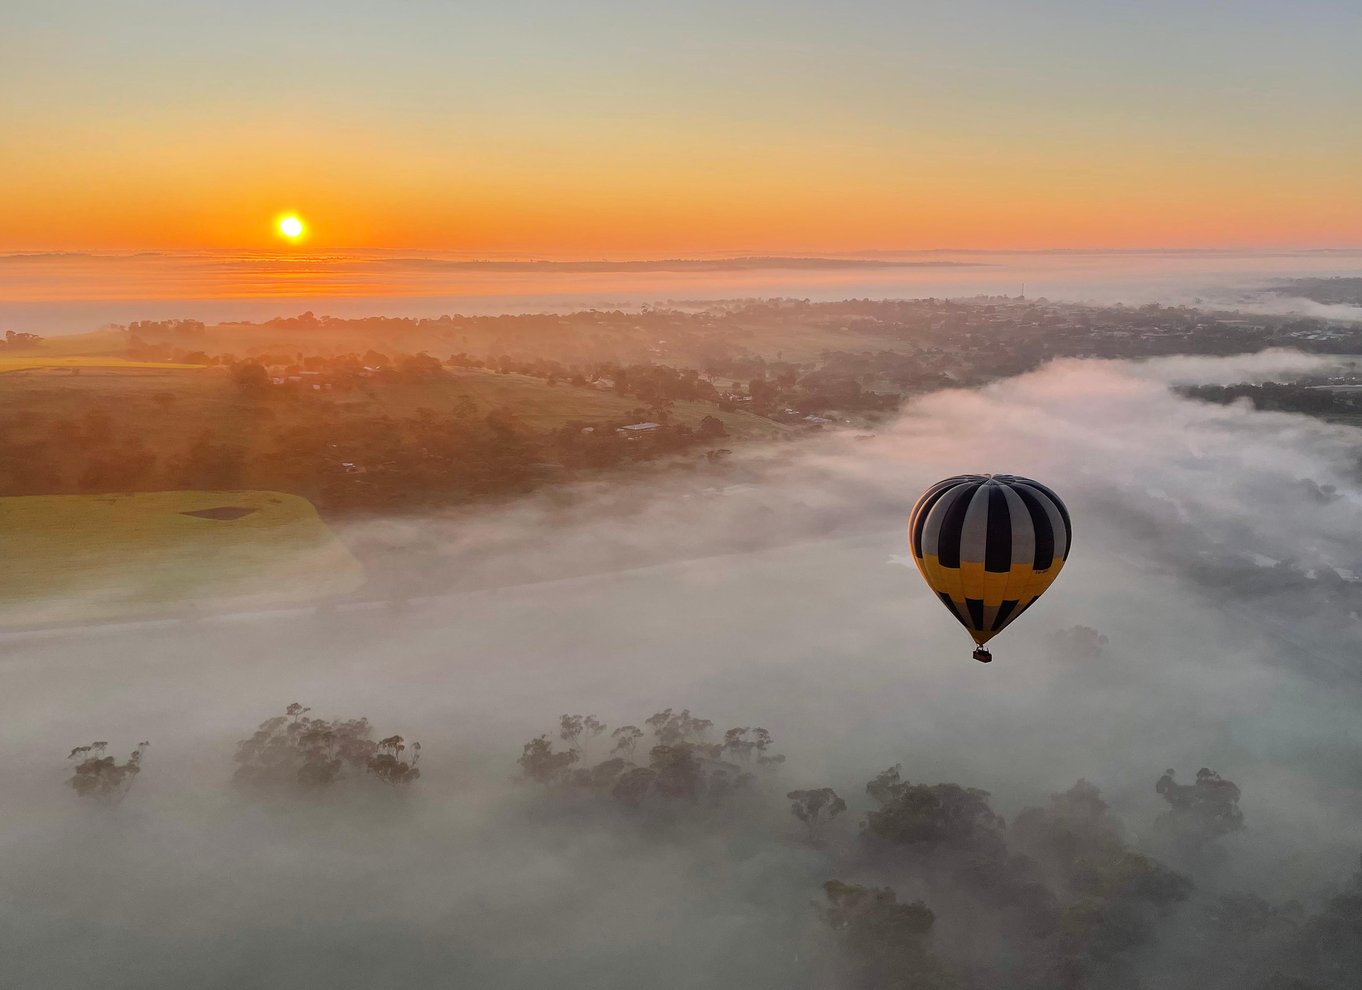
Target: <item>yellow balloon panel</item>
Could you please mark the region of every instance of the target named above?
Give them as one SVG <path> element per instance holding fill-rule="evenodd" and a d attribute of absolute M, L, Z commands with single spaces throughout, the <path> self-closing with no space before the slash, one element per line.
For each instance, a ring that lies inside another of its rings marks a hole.
<path fill-rule="evenodd" d="M 1061 500 L 1050 489 L 1029 479 L 1006 475 L 961 475 L 932 485 L 919 499 L 910 517 L 909 538 L 912 554 L 927 585 L 981 646 L 1028 608 L 1055 580 L 1067 557 L 1072 537 L 1070 518 Z"/>

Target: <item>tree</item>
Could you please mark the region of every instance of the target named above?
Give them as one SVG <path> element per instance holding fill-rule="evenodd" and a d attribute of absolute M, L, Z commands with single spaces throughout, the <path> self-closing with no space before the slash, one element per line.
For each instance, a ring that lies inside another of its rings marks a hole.
<path fill-rule="evenodd" d="M 662 744 L 668 745 L 683 741 L 696 741 L 713 725 L 711 720 L 693 718 L 688 708 L 675 715 L 670 707 L 648 718 L 645 722 L 652 730 Z"/>
<path fill-rule="evenodd" d="M 560 737 L 573 749 L 580 753 L 584 759 L 591 739 L 597 737 L 605 730 L 606 726 L 593 715 L 582 716 L 565 714 L 560 717 Z"/>
<path fill-rule="evenodd" d="M 818 908 L 820 919 L 837 934 L 849 984 L 865 990 L 931 990 L 952 986 L 954 982 L 931 953 L 929 937 L 936 916 L 921 900 L 900 905 L 894 889 L 866 887 L 833 879 L 824 884 L 826 904 Z"/>
<path fill-rule="evenodd" d="M 1239 787 L 1213 770 L 1204 767 L 1198 770 L 1194 784 L 1184 785 L 1176 782 L 1174 769 L 1166 770 L 1156 784 L 1156 790 L 1171 807 L 1159 819 L 1157 825 L 1181 843 L 1196 847 L 1243 828 L 1243 813 L 1238 805 L 1241 794 Z"/>
<path fill-rule="evenodd" d="M 285 714 L 265 720 L 253 735 L 237 744 L 235 784 L 259 790 L 304 791 L 327 788 L 344 781 L 358 782 L 370 777 L 389 784 L 408 784 L 419 778 L 420 743 L 407 745 L 403 737 L 394 735 L 377 742 L 371 739 L 372 726 L 365 718 L 326 720 L 307 716 L 311 709 L 295 702 L 286 707 Z"/>
<path fill-rule="evenodd" d="M 1276 974 L 1280 979 L 1272 988 L 1318 987 L 1338 990 L 1362 986 L 1362 898 L 1362 866 L 1344 882 L 1341 890 L 1325 902 L 1320 911 L 1305 923 L 1295 945 L 1286 956 L 1298 973 L 1296 982 Z M 1317 982 L 1312 984 L 1304 981 L 1301 975 Z"/>
<path fill-rule="evenodd" d="M 107 741 L 98 741 L 87 745 L 75 747 L 68 756 L 68 760 L 79 760 L 72 776 L 66 782 L 82 797 L 90 796 L 117 803 L 124 798 L 141 769 L 142 756 L 149 743 L 145 741 L 140 742 L 124 763 L 119 764 L 113 756 L 106 755 Z"/>
<path fill-rule="evenodd" d="M 786 796 L 791 802 L 791 813 L 807 826 L 810 839 L 815 836 L 818 826 L 824 821 L 831 821 L 847 809 L 846 802 L 830 788 L 825 787 L 816 789 L 791 791 Z"/>
<path fill-rule="evenodd" d="M 422 380 L 443 375 L 443 366 L 438 359 L 424 352 L 402 358 L 399 367 L 399 373 L 405 378 L 412 380 Z"/>
<path fill-rule="evenodd" d="M 1067 875 L 1072 872 L 1078 860 L 1085 857 L 1106 858 L 1125 845 L 1120 825 L 1108 813 L 1108 805 L 1101 799 L 1099 789 L 1082 778 L 1074 786 L 1064 793 L 1051 795 L 1047 807 L 1030 807 L 1022 810 L 1013 821 L 1010 834 L 1015 844 L 1050 867 Z"/>
<path fill-rule="evenodd" d="M 86 464 L 77 480 L 78 486 L 84 491 L 127 491 L 139 489 L 152 478 L 156 457 L 138 436 L 126 438 L 116 449 L 107 452 L 107 456 L 94 457 Z"/>
<path fill-rule="evenodd" d="M 624 772 L 618 779 L 611 792 L 613 797 L 628 804 L 636 805 L 642 802 L 651 789 L 658 775 L 653 769 L 642 767 L 635 767 Z"/>
<path fill-rule="evenodd" d="M 546 785 L 588 789 L 608 794 L 627 804 L 640 804 L 647 800 L 655 807 L 716 806 L 752 780 L 752 775 L 726 758 L 730 751 L 723 742 L 708 742 L 704 737 L 714 723 L 694 716 L 686 709 L 678 713 L 668 707 L 644 721 L 655 737 L 644 765 L 637 763 L 637 745 L 647 734 L 633 724 L 618 727 L 610 736 L 613 743 L 609 757 L 591 767 L 586 763 L 591 740 L 605 733 L 606 725 L 593 715 L 565 714 L 559 717 L 558 736 L 569 748 L 557 753 L 546 734 L 524 744 L 519 762 L 523 778 Z M 784 757 L 768 754 L 772 736 L 764 729 L 739 728 L 726 733 L 725 740 L 741 739 L 748 748 L 743 761 L 761 766 L 770 769 L 783 762 Z"/>
<path fill-rule="evenodd" d="M 1019 813 L 1008 833 L 1012 844 L 1032 866 L 1031 874 L 1053 878 L 1055 894 L 1048 906 L 1040 900 L 1029 901 L 1044 923 L 1032 929 L 1047 937 L 1039 964 L 1050 985 L 1077 986 L 1122 985 L 1121 971 L 1132 951 L 1151 941 L 1159 917 L 1189 897 L 1193 887 L 1191 880 L 1127 845 L 1119 822 L 1113 818 L 1095 786 L 1081 779 L 1068 792 L 1052 795 L 1047 806 L 1028 808 Z M 1018 858 L 1009 865 L 1022 877 Z"/>
<path fill-rule="evenodd" d="M 408 748 L 403 737 L 395 735 L 382 740 L 377 744 L 377 752 L 370 757 L 366 765 L 367 772 L 373 774 L 379 779 L 394 785 L 409 783 L 419 778 L 420 770 L 416 765 L 420 758 L 421 744 L 417 742 L 412 742 L 410 755 L 404 760 L 403 754 Z"/>
<path fill-rule="evenodd" d="M 6 329 L 3 342 L 0 342 L 0 348 L 8 347 L 16 349 L 35 346 L 44 339 L 39 335 L 29 332 L 18 332 Z"/>
<path fill-rule="evenodd" d="M 683 798 L 693 802 L 698 801 L 702 795 L 705 782 L 705 769 L 694 746 L 683 741 L 672 745 L 654 746 L 650 754 L 650 768 L 655 774 L 653 786 L 658 793 L 669 798 Z"/>
<path fill-rule="evenodd" d="M 616 729 L 611 733 L 611 738 L 616 740 L 611 752 L 623 753 L 628 760 L 632 762 L 637 741 L 643 737 L 643 732 L 635 726 L 627 725 Z"/>
<path fill-rule="evenodd" d="M 630 764 L 621 758 L 615 757 L 606 760 L 589 769 L 583 768 L 573 769 L 566 779 L 573 786 L 600 791 L 611 791 L 618 783 L 622 775 L 630 769 Z"/>
<path fill-rule="evenodd" d="M 270 381 L 267 371 L 260 363 L 253 361 L 247 361 L 233 365 L 231 369 L 231 377 L 234 383 L 245 391 L 257 391 L 266 387 Z"/>
<path fill-rule="evenodd" d="M 521 756 L 518 761 L 525 779 L 534 781 L 548 787 L 560 781 L 565 773 L 579 758 L 579 754 L 572 749 L 555 754 L 546 734 L 526 743 L 523 747 Z"/>
<path fill-rule="evenodd" d="M 216 442 L 212 432 L 203 432 L 187 451 L 177 466 L 176 472 L 179 483 L 190 488 L 231 490 L 239 487 L 245 470 L 245 455 L 241 448 Z"/>
<path fill-rule="evenodd" d="M 777 754 L 768 755 L 767 751 L 771 744 L 772 738 L 768 730 L 760 727 L 754 728 L 732 728 L 726 732 L 721 747 L 722 751 L 750 763 L 755 753 L 757 766 L 770 767 L 784 762 L 784 756 Z M 753 738 L 748 738 L 749 732 Z"/>
<path fill-rule="evenodd" d="M 702 419 L 696 432 L 696 436 L 702 439 L 710 439 L 727 436 L 728 432 L 722 420 L 712 415 L 706 415 Z"/>
<path fill-rule="evenodd" d="M 748 392 L 752 400 L 752 405 L 756 407 L 765 407 L 774 402 L 778 394 L 774 385 L 763 378 L 752 378 L 748 384 Z"/>
<path fill-rule="evenodd" d="M 952 783 L 929 785 L 914 785 L 901 778 L 901 766 L 896 766 L 884 771 L 866 785 L 867 793 L 882 806 L 867 815 L 866 829 L 868 833 L 895 843 L 935 845 L 939 843 L 968 844 L 999 841 L 1004 823 L 988 804 L 989 792 Z"/>

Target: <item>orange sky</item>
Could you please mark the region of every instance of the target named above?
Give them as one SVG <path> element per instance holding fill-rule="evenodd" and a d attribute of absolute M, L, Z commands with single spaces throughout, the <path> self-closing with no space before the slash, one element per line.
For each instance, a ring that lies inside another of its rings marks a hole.
<path fill-rule="evenodd" d="M 962 3 L 958 20 L 866 1 L 857 22 L 794 4 L 776 21 L 701 2 L 698 14 L 621 15 L 616 5 L 588 3 L 573 16 L 533 2 L 471 20 L 438 4 L 416 3 L 399 19 L 364 5 L 236 5 L 236 15 L 207 20 L 188 5 L 148 3 L 150 21 L 134 23 L 102 4 L 19 4 L 0 13 L 0 32 L 20 40 L 18 57 L 1 66 L 0 251 L 281 247 L 271 225 L 281 210 L 295 210 L 310 223 L 307 251 L 382 248 L 571 257 L 941 248 L 1362 245 L 1362 138 L 1353 122 L 1362 112 L 1362 76 L 1339 37 L 1359 22 L 1346 5 L 1318 4 L 1325 22 L 1215 21 L 1169 6 L 1159 30 L 1093 16 L 1077 4 L 1015 20 L 1003 3 Z M 527 36 L 511 9 L 546 23 Z"/>

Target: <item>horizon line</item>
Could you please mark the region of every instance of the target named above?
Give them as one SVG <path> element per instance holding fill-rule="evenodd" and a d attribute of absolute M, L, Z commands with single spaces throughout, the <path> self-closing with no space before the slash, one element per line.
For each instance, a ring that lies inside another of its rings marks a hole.
<path fill-rule="evenodd" d="M 388 255 L 390 260 L 441 260 L 438 256 L 455 256 L 468 263 L 593 264 L 780 260 L 793 261 L 818 261 L 877 260 L 891 256 L 926 255 L 1063 255 L 1070 254 L 1163 255 L 1294 253 L 1300 254 L 1362 253 L 1362 242 L 1355 245 L 1308 246 L 1294 245 L 1166 247 L 1089 247 L 999 248 L 942 247 L 930 248 L 880 248 L 853 250 L 756 250 L 669 252 L 634 254 L 550 256 L 535 252 L 507 251 L 477 252 L 450 248 L 378 247 L 333 247 L 313 252 L 256 246 L 147 249 L 89 248 L 58 249 L 28 248 L 0 251 L 0 259 L 83 258 L 136 258 L 240 255 L 249 257 L 296 258 L 301 261 L 325 260 L 334 256 Z"/>

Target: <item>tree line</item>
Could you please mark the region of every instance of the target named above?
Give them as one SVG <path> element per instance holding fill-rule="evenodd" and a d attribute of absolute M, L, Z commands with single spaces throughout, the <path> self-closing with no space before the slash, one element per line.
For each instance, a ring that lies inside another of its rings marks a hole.
<path fill-rule="evenodd" d="M 792 771 L 766 728 L 742 724 L 723 730 L 686 709 L 665 708 L 635 722 L 612 727 L 593 714 L 563 714 L 554 729 L 525 742 L 516 761 L 532 801 L 564 809 L 584 803 L 640 824 L 684 823 L 689 830 L 765 829 L 771 842 L 798 844 L 818 859 L 829 878 L 811 896 L 810 910 L 827 934 L 822 946 L 841 986 L 866 989 L 1099 990 L 1148 986 L 1256 990 L 1346 990 L 1362 982 L 1362 869 L 1313 908 L 1222 885 L 1232 853 L 1223 843 L 1246 826 L 1239 785 L 1206 767 L 1185 783 L 1167 769 L 1151 785 L 1165 809 L 1136 839 L 1086 779 L 1005 819 L 986 790 L 958 783 L 911 780 L 900 764 L 875 773 L 852 802 L 828 785 L 791 790 L 781 779 Z M 238 743 L 232 782 L 245 793 L 292 800 L 365 789 L 397 795 L 420 782 L 421 746 L 397 735 L 379 737 L 366 719 L 322 719 L 295 702 Z M 98 742 L 73 749 L 70 785 L 80 797 L 116 806 L 144 770 L 145 741 L 122 764 Z M 786 830 L 765 812 L 784 804 L 799 828 Z"/>

